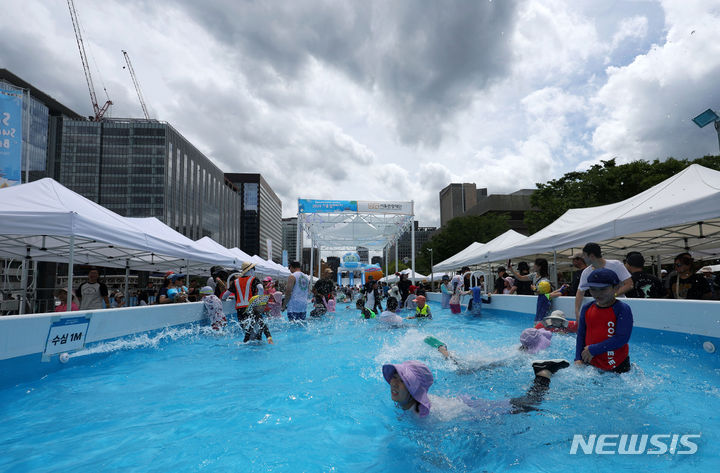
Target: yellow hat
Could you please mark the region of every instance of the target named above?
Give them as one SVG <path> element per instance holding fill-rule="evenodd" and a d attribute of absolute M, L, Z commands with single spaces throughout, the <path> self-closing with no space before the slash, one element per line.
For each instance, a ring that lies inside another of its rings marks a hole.
<path fill-rule="evenodd" d="M 546 294 L 551 292 L 551 286 L 550 282 L 546 280 L 543 280 L 538 283 L 537 288 L 537 292 L 540 294 Z"/>

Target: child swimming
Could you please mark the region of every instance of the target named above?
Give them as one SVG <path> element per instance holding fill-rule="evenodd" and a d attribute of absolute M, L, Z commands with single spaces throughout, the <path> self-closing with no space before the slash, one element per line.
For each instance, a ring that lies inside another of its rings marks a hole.
<path fill-rule="evenodd" d="M 420 361 L 411 360 L 396 364 L 386 364 L 382 366 L 383 376 L 390 387 L 391 399 L 404 411 L 408 411 L 421 418 L 426 417 L 430 414 L 433 397 L 436 401 L 440 401 L 444 398 L 429 395 L 429 390 L 434 381 L 432 373 L 428 367 Z M 532 366 L 535 373 L 533 383 L 524 396 L 505 400 L 496 400 L 476 399 L 462 395 L 458 397 L 462 403 L 481 415 L 509 413 L 513 414 L 537 410 L 536 406 L 540 404 L 549 388 L 551 377 L 558 371 L 570 365 L 566 360 L 533 361 Z"/>
<path fill-rule="evenodd" d="M 430 307 L 426 303 L 426 296 L 416 296 L 416 298 L 412 300 L 417 304 L 413 315 L 406 318 L 410 319 L 421 318 L 432 319 L 432 313 Z"/>

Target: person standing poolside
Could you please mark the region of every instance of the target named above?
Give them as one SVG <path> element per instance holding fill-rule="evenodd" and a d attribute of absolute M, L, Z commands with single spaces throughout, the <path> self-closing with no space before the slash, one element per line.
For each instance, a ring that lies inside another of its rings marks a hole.
<path fill-rule="evenodd" d="M 526 280 L 515 279 L 516 294 L 521 295 L 535 295 L 531 287 L 532 285 L 532 281 Z M 528 263 L 524 261 L 517 264 L 517 271 L 519 275 L 525 276 L 530 273 L 530 269 Z"/>
<path fill-rule="evenodd" d="M 411 282 L 409 281 L 407 273 L 395 273 L 399 275 L 399 280 L 397 284 L 399 291 L 400 289 L 401 299 L 404 303 L 407 299 L 410 294 L 410 290 Z"/>
<path fill-rule="evenodd" d="M 589 289 L 587 282 L 588 277 L 593 271 L 603 268 L 611 270 L 617 275 L 618 279 L 621 283 L 616 292 L 615 297 L 620 296 L 631 290 L 633 286 L 631 275 L 621 261 L 602 258 L 602 254 L 600 246 L 596 243 L 588 243 L 583 247 L 582 254 L 584 261 L 588 265 L 581 274 L 580 282 L 575 297 L 575 317 L 579 317 L 585 291 Z"/>
<path fill-rule="evenodd" d="M 633 288 L 626 293 L 626 297 L 631 298 L 664 298 L 666 295 L 666 291 L 662 282 L 654 276 L 643 271 L 645 260 L 641 253 L 635 251 L 627 253 L 624 263 L 626 268 L 631 275 L 633 284 Z"/>
<path fill-rule="evenodd" d="M 307 308 L 309 277 L 300 271 L 301 266 L 298 261 L 292 261 L 288 267 L 291 273 L 288 278 L 282 307 L 282 311 L 287 310 L 288 321 L 305 320 Z"/>
<path fill-rule="evenodd" d="M 67 290 L 64 288 L 58 288 L 55 292 L 55 312 L 67 312 Z M 76 311 L 80 310 L 78 305 L 75 300 L 74 296 L 71 301 L 71 311 Z"/>
<path fill-rule="evenodd" d="M 619 278 L 615 272 L 606 268 L 595 269 L 588 277 L 586 283 L 595 300 L 583 306 L 578 321 L 578 325 L 575 360 L 575 365 L 592 365 L 602 370 L 623 373 L 631 369 L 628 343 L 633 327 L 633 315 L 629 306 L 616 298 L 615 294 L 620 284 Z"/>
<path fill-rule="evenodd" d="M 688 253 L 682 253 L 675 257 L 675 265 L 676 273 L 670 280 L 669 297 L 676 299 L 712 299 L 712 292 L 709 283 L 705 277 L 693 271 L 693 257 Z"/>
<path fill-rule="evenodd" d="M 534 261 L 533 272 L 525 275 L 516 273 L 512 266 L 512 262 L 508 259 L 508 269 L 517 281 L 531 281 L 531 289 L 537 294 L 541 293 L 538 289 L 542 281 L 546 281 L 550 282 L 549 277 L 549 269 L 548 271 L 549 264 L 547 260 L 543 258 L 538 258 Z M 499 288 L 501 293 L 505 285 L 501 285 Z M 504 284 L 503 281 L 498 280 L 497 284 Z"/>
<path fill-rule="evenodd" d="M 429 416 L 432 405 L 432 400 L 441 401 L 440 397 L 429 395 L 428 392 L 434 381 L 432 373 L 426 365 L 419 361 L 412 360 L 396 364 L 386 364 L 382 366 L 383 376 L 390 387 L 391 398 L 403 411 L 407 411 L 421 418 Z M 535 373 L 535 378 L 532 385 L 523 397 L 501 400 L 474 399 L 464 395 L 459 396 L 460 401 L 466 406 L 483 415 L 494 414 L 513 414 L 537 410 L 537 405 L 541 403 L 546 393 L 549 389 L 551 377 L 558 371 L 569 366 L 568 362 L 564 360 L 533 361 L 532 366 Z"/>
<path fill-rule="evenodd" d="M 93 268 L 88 272 L 88 280 L 80 285 L 75 292 L 80 301 L 80 310 L 94 310 L 103 309 L 103 301 L 105 304 L 104 308 L 109 308 L 110 304 L 108 288 L 105 284 L 99 281 L 99 273 L 97 269 Z"/>

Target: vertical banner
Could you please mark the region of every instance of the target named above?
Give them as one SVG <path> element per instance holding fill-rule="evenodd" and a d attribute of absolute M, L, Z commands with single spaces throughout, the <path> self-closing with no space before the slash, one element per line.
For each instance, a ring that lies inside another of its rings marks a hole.
<path fill-rule="evenodd" d="M 21 183 L 22 151 L 22 92 L 0 89 L 0 188 L 8 187 L 17 184 Z"/>
<path fill-rule="evenodd" d="M 269 238 L 266 239 L 267 249 L 267 260 L 271 261 L 272 259 L 273 261 L 272 248 L 272 240 Z"/>
<path fill-rule="evenodd" d="M 282 255 L 282 264 L 285 268 L 286 267 L 289 265 L 288 256 L 288 252 L 287 250 L 283 250 Z"/>

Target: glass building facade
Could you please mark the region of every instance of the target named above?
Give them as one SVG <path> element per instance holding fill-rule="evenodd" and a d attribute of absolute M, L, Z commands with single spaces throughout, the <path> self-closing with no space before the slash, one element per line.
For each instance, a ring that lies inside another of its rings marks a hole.
<path fill-rule="evenodd" d="M 57 180 L 69 188 L 121 215 L 131 217 L 155 217 L 177 231 L 194 240 L 207 236 L 229 248 L 237 246 L 240 239 L 240 216 L 241 196 L 236 188 L 224 178 L 222 171 L 200 152 L 169 124 L 155 120 L 133 119 L 106 119 L 101 122 L 92 122 L 81 120 L 64 120 L 61 129 L 61 148 Z"/>
<path fill-rule="evenodd" d="M 251 255 L 257 255 L 265 259 L 271 259 L 278 263 L 282 261 L 283 240 L 282 219 L 282 203 L 269 185 L 260 174 L 244 173 L 226 173 L 226 177 L 238 190 L 242 196 L 242 204 L 240 209 L 241 219 L 241 244 L 240 249 Z M 271 246 L 272 255 L 268 255 L 267 240 L 272 241 Z"/>
<path fill-rule="evenodd" d="M 297 217 L 282 218 L 282 233 L 283 245 L 282 249 L 288 251 L 288 262 L 299 261 L 299 258 L 297 252 Z"/>

